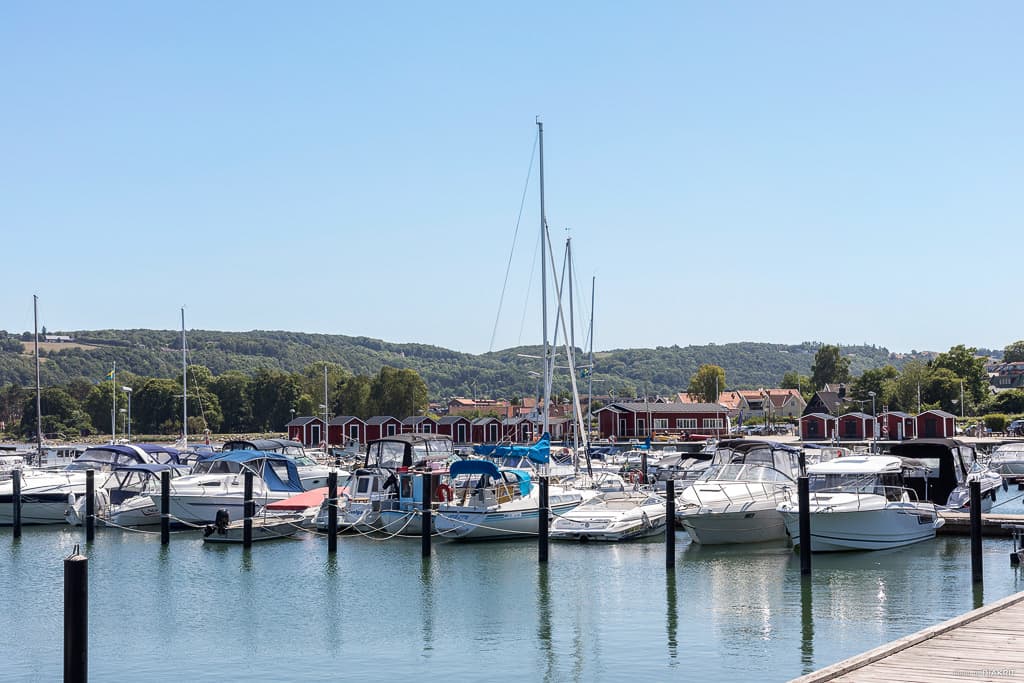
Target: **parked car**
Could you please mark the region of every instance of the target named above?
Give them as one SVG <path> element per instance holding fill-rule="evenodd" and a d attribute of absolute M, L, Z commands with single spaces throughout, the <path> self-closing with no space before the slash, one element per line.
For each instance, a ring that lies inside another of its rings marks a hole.
<path fill-rule="evenodd" d="M 1006 430 L 1008 435 L 1019 436 L 1024 436 L 1024 419 L 1017 419 L 1010 422 L 1007 426 Z"/>

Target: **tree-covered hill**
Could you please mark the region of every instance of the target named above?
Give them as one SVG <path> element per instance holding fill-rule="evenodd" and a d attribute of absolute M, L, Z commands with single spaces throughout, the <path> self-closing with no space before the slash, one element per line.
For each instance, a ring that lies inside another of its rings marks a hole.
<path fill-rule="evenodd" d="M 518 347 L 480 355 L 468 354 L 428 345 L 391 343 L 371 338 L 275 331 L 226 332 L 195 330 L 187 333 L 188 363 L 206 366 L 216 376 L 235 369 L 251 375 L 263 369 L 297 372 L 321 360 L 338 364 L 355 374 L 374 375 L 383 366 L 413 369 L 421 375 L 434 399 L 455 395 L 510 397 L 537 394 L 539 361 L 525 356 L 540 356 L 539 346 Z M 717 345 L 660 347 L 653 349 L 619 349 L 595 353 L 594 392 L 622 396 L 636 393 L 671 394 L 685 389 L 700 364 L 709 363 L 724 367 L 729 389 L 778 385 L 787 370 L 807 375 L 820 343 L 810 342 L 794 345 L 742 342 Z M 149 377 L 176 377 L 181 368 L 181 344 L 178 332 L 138 329 L 49 332 L 74 337 L 75 344 L 44 344 L 42 350 L 42 381 L 45 386 L 65 385 L 73 380 L 100 381 L 116 362 L 118 369 Z M 0 384 L 35 385 L 31 334 L 11 335 L 0 331 Z M 901 366 L 903 361 L 884 348 L 862 345 L 841 347 L 854 375 L 887 364 Z M 554 387 L 559 393 L 570 388 L 563 370 Z M 587 363 L 581 351 L 578 364 Z"/>

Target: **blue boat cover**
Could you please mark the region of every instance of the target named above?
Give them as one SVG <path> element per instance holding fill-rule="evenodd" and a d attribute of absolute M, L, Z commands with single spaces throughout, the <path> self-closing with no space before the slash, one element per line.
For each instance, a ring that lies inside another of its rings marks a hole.
<path fill-rule="evenodd" d="M 461 460 L 451 464 L 449 470 L 450 478 L 454 478 L 461 475 L 482 474 L 488 475 L 493 479 L 500 479 L 500 472 L 498 466 L 492 462 L 487 460 Z"/>
<path fill-rule="evenodd" d="M 526 457 L 536 463 L 547 463 L 550 459 L 550 436 L 546 431 L 538 441 L 529 446 L 477 446 L 473 448 L 477 454 L 497 458 L 517 458 Z"/>
<path fill-rule="evenodd" d="M 516 476 L 519 481 L 520 487 L 520 492 L 523 497 L 528 496 L 532 488 L 532 479 L 530 473 L 524 470 L 512 469 L 511 472 Z"/>
<path fill-rule="evenodd" d="M 256 472 L 263 480 L 269 489 L 275 491 L 292 491 L 299 493 L 304 491 L 294 460 L 288 456 L 282 454 L 250 450 L 237 450 L 218 453 L 210 460 L 233 462 L 248 466 Z M 278 473 L 269 463 L 279 463 L 284 465 L 288 474 L 288 481 L 282 480 Z"/>
<path fill-rule="evenodd" d="M 180 451 L 173 447 L 158 444 L 140 443 L 135 445 L 137 446 L 160 462 L 178 464 L 179 460 Z"/>

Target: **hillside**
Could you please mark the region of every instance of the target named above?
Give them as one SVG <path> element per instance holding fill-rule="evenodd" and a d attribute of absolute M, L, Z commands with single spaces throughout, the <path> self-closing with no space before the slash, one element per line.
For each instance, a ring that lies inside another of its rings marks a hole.
<path fill-rule="evenodd" d="M 315 362 L 326 361 L 339 364 L 355 374 L 372 375 L 383 365 L 416 370 L 426 382 L 433 399 L 451 396 L 516 396 L 537 393 L 537 378 L 529 373 L 539 371 L 539 361 L 521 355 L 540 355 L 540 347 L 528 346 L 475 355 L 419 344 L 396 344 L 369 338 L 276 331 L 226 332 L 194 330 L 188 333 L 189 363 L 207 366 L 216 376 L 232 369 L 252 374 L 263 368 L 297 372 Z M 808 374 L 819 343 L 806 342 L 798 345 L 741 342 L 728 344 L 647 349 L 618 349 L 595 353 L 595 393 L 625 395 L 634 393 L 669 394 L 685 389 L 693 372 L 704 362 L 725 367 L 728 388 L 752 388 L 777 385 L 787 370 Z M 79 378 L 92 382 L 102 380 L 115 362 L 119 370 L 143 376 L 174 377 L 180 372 L 181 357 L 180 338 L 177 332 L 135 329 L 60 332 L 74 338 L 75 343 L 50 343 L 41 345 L 43 385 L 62 385 Z M 12 383 L 27 386 L 35 384 L 31 335 L 10 336 L 0 332 L 0 385 Z M 869 346 L 843 346 L 841 351 L 850 358 L 853 375 L 889 363 L 900 366 L 908 357 L 897 358 L 884 348 Z M 569 382 L 564 375 L 556 380 L 556 391 L 568 390 Z"/>

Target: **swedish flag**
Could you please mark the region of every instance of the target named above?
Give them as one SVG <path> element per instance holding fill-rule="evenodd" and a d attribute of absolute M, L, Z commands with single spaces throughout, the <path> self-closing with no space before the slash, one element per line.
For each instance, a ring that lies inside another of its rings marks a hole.
<path fill-rule="evenodd" d="M 114 378 L 114 370 L 112 369 L 111 371 L 107 373 L 106 378 L 108 380 L 113 380 Z"/>

